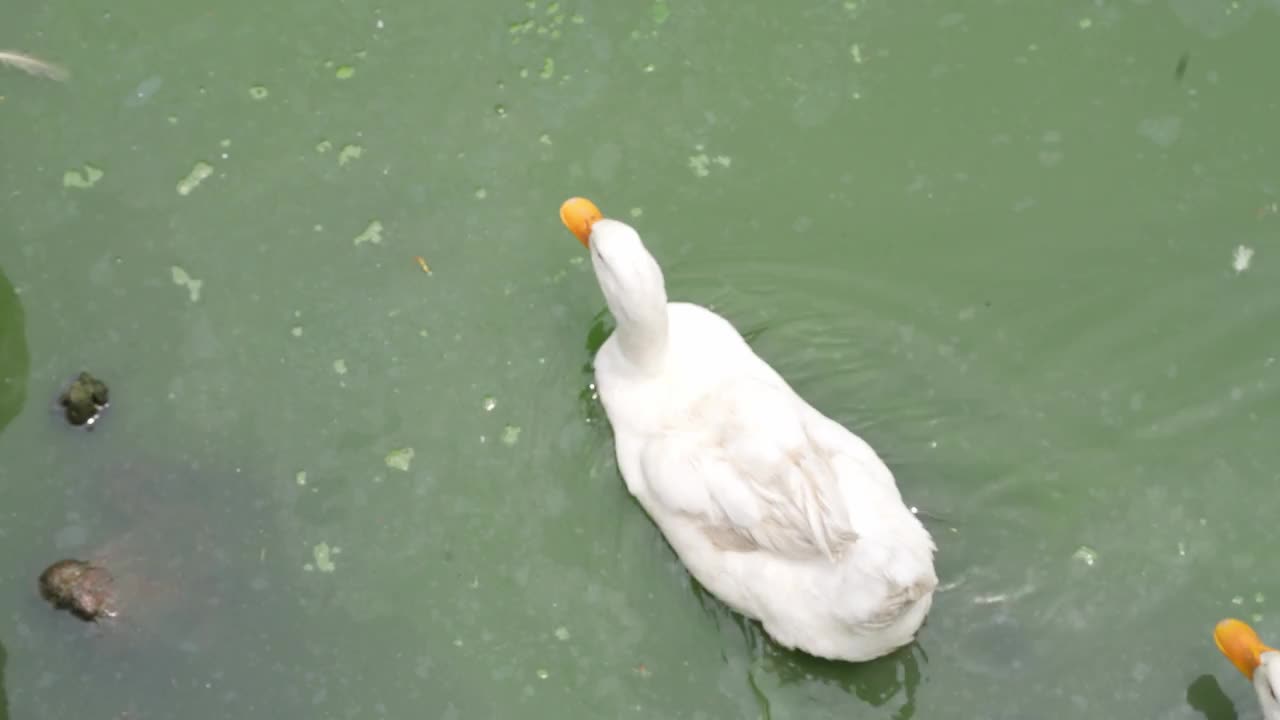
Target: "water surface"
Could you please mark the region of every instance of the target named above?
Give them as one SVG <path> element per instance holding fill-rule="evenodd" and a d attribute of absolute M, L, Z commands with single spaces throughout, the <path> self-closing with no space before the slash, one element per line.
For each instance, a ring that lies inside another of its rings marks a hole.
<path fill-rule="evenodd" d="M 789 718 L 1253 717 L 1252 689 L 1212 648 L 1212 623 L 1235 614 L 1280 643 L 1276 445 L 1280 108 L 1273 87 L 1280 9 L 1275 1 L 780 3 L 480 1 L 462 4 L 233 1 L 204 9 L 126 0 L 111 6 L 32 5 L 7 11 L 3 42 L 69 66 L 67 85 L 0 73 L 0 178 L 0 536 L 11 550 L 0 563 L 0 705 L 14 718 L 68 717 L 92 707 L 105 717 Z M 558 225 L 556 207 L 577 193 L 637 227 L 666 269 L 672 298 L 711 304 L 738 325 L 802 394 L 880 449 L 937 538 L 943 591 L 917 644 L 875 663 L 840 666 L 782 651 L 695 586 L 617 477 L 608 427 L 590 395 L 589 359 L 609 323 L 580 246 Z M 148 574 L 198 595 L 112 631 L 93 631 L 39 603 L 34 577 L 52 559 L 124 546 Z M 111 383 L 114 403 L 92 434 L 66 428 L 52 408 L 63 383 L 85 368 Z"/>

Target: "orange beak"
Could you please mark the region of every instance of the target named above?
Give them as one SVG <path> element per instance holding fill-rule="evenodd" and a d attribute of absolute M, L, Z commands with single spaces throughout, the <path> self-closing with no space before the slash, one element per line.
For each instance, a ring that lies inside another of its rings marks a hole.
<path fill-rule="evenodd" d="M 1254 630 L 1244 622 L 1234 619 L 1225 619 L 1218 623 L 1214 632 L 1215 643 L 1220 651 L 1247 677 L 1252 679 L 1254 672 L 1261 663 L 1261 654 L 1275 651 L 1262 643 Z"/>
<path fill-rule="evenodd" d="M 580 241 L 584 246 L 589 247 L 589 242 L 592 226 L 603 217 L 599 209 L 589 200 L 575 196 L 564 202 L 560 209 L 560 217 L 563 223 Z"/>

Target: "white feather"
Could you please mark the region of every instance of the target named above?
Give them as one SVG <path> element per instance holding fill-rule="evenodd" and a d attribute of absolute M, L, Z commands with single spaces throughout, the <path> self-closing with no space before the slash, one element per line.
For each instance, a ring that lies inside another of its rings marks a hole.
<path fill-rule="evenodd" d="M 15 51 L 0 51 L 0 65 L 12 67 L 34 76 L 41 77 L 57 81 L 66 81 L 69 77 L 69 71 L 59 66 L 36 58 L 27 54 Z"/>

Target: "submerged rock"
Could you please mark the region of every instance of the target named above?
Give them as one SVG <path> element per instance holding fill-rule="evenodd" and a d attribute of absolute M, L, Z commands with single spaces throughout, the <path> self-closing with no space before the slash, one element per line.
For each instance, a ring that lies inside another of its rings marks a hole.
<path fill-rule="evenodd" d="M 59 398 L 59 405 L 64 408 L 67 421 L 76 426 L 87 425 L 91 428 L 108 404 L 109 390 L 106 384 L 86 372 L 81 372 Z"/>
<path fill-rule="evenodd" d="M 64 559 L 51 564 L 39 577 L 40 595 L 58 609 L 65 609 L 80 619 L 92 622 L 104 617 L 115 617 L 117 613 L 113 578 L 107 570 L 87 562 L 73 559 Z"/>

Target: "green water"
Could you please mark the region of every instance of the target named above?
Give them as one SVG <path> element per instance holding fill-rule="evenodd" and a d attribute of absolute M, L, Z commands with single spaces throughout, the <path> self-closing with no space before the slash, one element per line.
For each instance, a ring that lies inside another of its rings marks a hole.
<path fill-rule="evenodd" d="M 67 65 L 66 85 L 0 70 L 0 589 L 0 708 L 14 718 L 248 718 L 1248 718 L 1257 715 L 1250 686 L 1212 648 L 1212 624 L 1237 615 L 1280 643 L 1276 419 L 1280 307 L 1280 100 L 1275 92 L 1280 6 L 1277 0 L 1086 2 L 613 3 L 486 0 L 467 3 L 229 2 L 207 6 L 127 0 L 109 5 L 59 3 L 6 8 L 0 42 Z M 937 538 L 942 589 L 917 645 L 869 665 L 831 665 L 783 651 L 697 589 L 617 477 L 609 430 L 590 394 L 589 358 L 608 328 L 588 262 L 555 215 L 560 201 L 581 193 L 637 227 L 666 268 L 671 297 L 714 305 L 806 396 L 878 447 Z M 99 554 L 153 583 L 126 622 L 94 630 L 41 604 L 34 578 L 52 559 Z M 93 433 L 69 429 L 53 410 L 63 383 L 84 368 L 110 382 L 114 403 Z"/>

